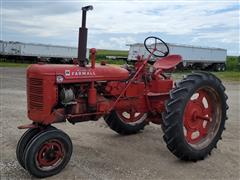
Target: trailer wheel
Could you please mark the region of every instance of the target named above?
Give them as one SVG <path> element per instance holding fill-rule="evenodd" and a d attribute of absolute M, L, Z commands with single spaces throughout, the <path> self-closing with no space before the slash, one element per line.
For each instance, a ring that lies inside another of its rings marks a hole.
<path fill-rule="evenodd" d="M 203 68 L 202 65 L 203 64 L 197 63 L 196 62 L 193 66 L 193 69 L 196 70 L 201 70 Z"/>
<path fill-rule="evenodd" d="M 128 135 L 138 133 L 141 129 L 142 131 L 147 123 L 146 122 L 147 114 L 145 113 L 130 112 L 124 111 L 112 111 L 109 115 L 104 118 L 106 122 L 111 129 L 119 134 L 124 135 Z"/>
<path fill-rule="evenodd" d="M 25 166 L 29 173 L 34 176 L 40 178 L 48 177 L 54 175 L 58 173 L 66 166 L 69 161 L 71 157 L 72 151 L 72 144 L 71 140 L 67 134 L 60 130 L 56 129 L 52 129 L 38 134 L 26 148 L 24 155 Z"/>
<path fill-rule="evenodd" d="M 221 64 L 214 64 L 214 71 L 218 71 L 217 72 L 221 71 L 222 67 L 221 69 Z"/>
<path fill-rule="evenodd" d="M 228 108 L 226 103 L 227 97 L 225 93 L 224 94 L 225 89 L 220 80 L 210 73 L 198 72 L 200 73 L 194 73 L 188 76 L 178 83 L 175 88 L 170 93 L 170 98 L 166 105 L 166 111 L 163 116 L 163 123 L 164 139 L 168 148 L 174 155 L 183 160 L 188 160 L 195 161 L 204 159 L 212 150 L 217 144 L 221 136 L 224 129 L 225 121 L 227 119 L 226 112 Z"/>
<path fill-rule="evenodd" d="M 23 168 L 25 168 L 24 157 L 24 152 L 27 146 L 38 133 L 51 129 L 56 129 L 56 128 L 52 126 L 49 126 L 44 129 L 36 128 L 31 128 L 26 131 L 21 137 L 18 142 L 16 150 L 16 156 L 19 163 Z"/>
<path fill-rule="evenodd" d="M 225 64 L 221 64 L 221 71 L 225 71 L 226 69 L 226 65 Z"/>

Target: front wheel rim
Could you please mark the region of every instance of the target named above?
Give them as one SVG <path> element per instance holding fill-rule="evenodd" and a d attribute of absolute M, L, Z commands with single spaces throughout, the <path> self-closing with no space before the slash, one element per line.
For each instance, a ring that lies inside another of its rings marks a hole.
<path fill-rule="evenodd" d="M 54 169 L 58 167 L 62 162 L 66 153 L 65 152 L 64 145 L 57 139 L 52 139 L 45 142 L 43 143 L 36 154 L 35 160 L 38 168 L 39 169 L 43 171 L 49 171 Z"/>
<path fill-rule="evenodd" d="M 185 107 L 183 118 L 183 128 L 185 139 L 188 144 L 196 149 L 202 149 L 208 146 L 212 141 L 216 135 L 219 129 L 221 122 L 221 104 L 219 94 L 212 88 L 208 87 L 204 87 L 196 91 L 191 97 L 187 103 Z"/>

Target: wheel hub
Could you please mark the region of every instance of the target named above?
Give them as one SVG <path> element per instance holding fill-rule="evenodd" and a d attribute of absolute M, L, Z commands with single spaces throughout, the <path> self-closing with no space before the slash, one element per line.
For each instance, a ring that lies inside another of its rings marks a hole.
<path fill-rule="evenodd" d="M 125 111 L 119 111 L 117 112 L 118 116 L 124 123 L 131 124 L 137 124 L 143 122 L 145 120 L 146 114 L 144 113 L 136 112 L 136 111 L 132 109 L 133 110 Z"/>
<path fill-rule="evenodd" d="M 188 143 L 192 144 L 196 144 L 204 138 L 205 138 L 208 132 L 209 127 L 211 123 L 212 115 L 212 103 L 210 98 L 208 94 L 203 90 L 199 90 L 195 94 L 197 95 L 193 95 L 187 104 L 185 108 L 184 117 L 184 134 L 186 139 Z"/>
<path fill-rule="evenodd" d="M 38 164 L 40 168 L 45 168 L 49 167 L 53 168 L 57 166 L 62 159 L 64 155 L 63 147 L 61 142 L 57 140 L 52 140 L 47 142 L 42 145 L 38 152 L 37 157 Z"/>

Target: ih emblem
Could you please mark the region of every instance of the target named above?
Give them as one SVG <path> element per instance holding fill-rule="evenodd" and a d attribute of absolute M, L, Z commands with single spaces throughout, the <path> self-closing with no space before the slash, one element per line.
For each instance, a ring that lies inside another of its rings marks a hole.
<path fill-rule="evenodd" d="M 70 76 L 70 70 L 65 70 L 65 76 Z"/>

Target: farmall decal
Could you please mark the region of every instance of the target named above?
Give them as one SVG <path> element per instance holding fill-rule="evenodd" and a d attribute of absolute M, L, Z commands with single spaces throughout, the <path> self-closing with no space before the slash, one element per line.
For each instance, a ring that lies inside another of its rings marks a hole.
<path fill-rule="evenodd" d="M 95 72 L 91 70 L 86 71 L 74 70 L 65 70 L 65 76 L 94 76 L 95 74 Z"/>

